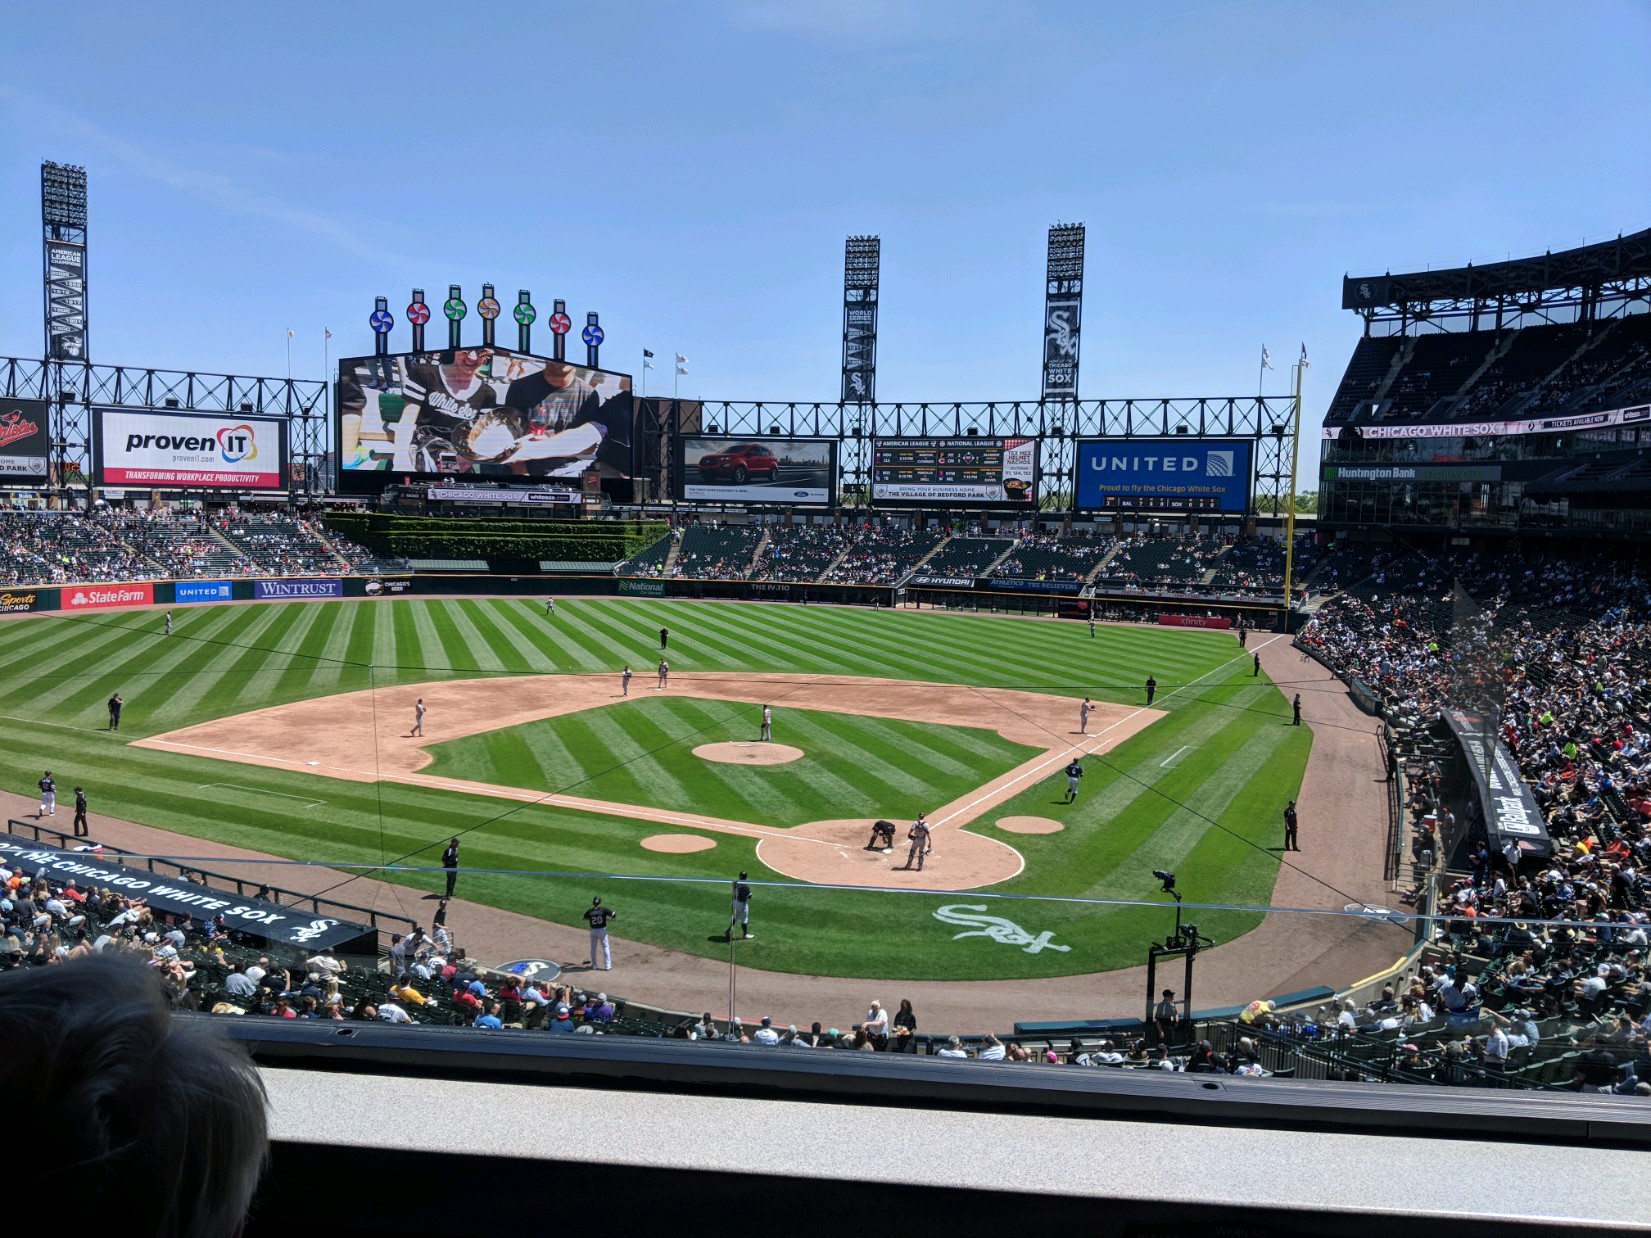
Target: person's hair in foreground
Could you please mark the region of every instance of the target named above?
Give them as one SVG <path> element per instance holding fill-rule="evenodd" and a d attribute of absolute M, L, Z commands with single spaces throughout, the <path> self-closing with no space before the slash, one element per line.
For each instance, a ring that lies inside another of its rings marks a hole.
<path fill-rule="evenodd" d="M 35 1189 L 60 1199 L 107 1200 L 120 1210 L 122 1232 L 171 1238 L 231 1238 L 243 1222 L 264 1165 L 268 1143 L 265 1090 L 248 1055 L 217 1028 L 171 1016 L 157 973 L 134 960 L 104 955 L 47 968 L 28 968 L 0 974 L 0 1093 L 40 1146 L 53 1152 L 30 1171 Z"/>

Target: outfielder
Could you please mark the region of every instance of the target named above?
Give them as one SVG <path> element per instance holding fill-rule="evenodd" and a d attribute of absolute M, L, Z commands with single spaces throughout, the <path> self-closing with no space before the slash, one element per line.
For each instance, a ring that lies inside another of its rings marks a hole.
<path fill-rule="evenodd" d="M 50 770 L 46 770 L 38 783 L 40 794 L 40 808 L 37 816 L 55 815 L 55 806 L 56 786 Z"/>
<path fill-rule="evenodd" d="M 751 897 L 751 891 L 747 881 L 747 872 L 741 871 L 738 877 L 732 884 L 732 895 L 731 914 L 726 936 L 729 940 L 733 940 L 734 928 L 738 924 L 745 939 L 751 939 L 755 936 L 749 932 L 749 904 Z"/>
<path fill-rule="evenodd" d="M 546 610 L 545 612 L 547 617 L 553 616 L 555 611 L 555 599 L 551 597 L 546 599 Z"/>
<path fill-rule="evenodd" d="M 582 915 L 589 925 L 590 939 L 590 957 L 586 964 L 594 969 L 611 970 L 611 953 L 607 925 L 618 914 L 610 908 L 603 907 L 601 896 L 595 896 L 591 907 Z"/>
<path fill-rule="evenodd" d="M 164 634 L 168 636 L 172 633 L 172 620 L 171 611 L 166 611 L 164 618 Z"/>

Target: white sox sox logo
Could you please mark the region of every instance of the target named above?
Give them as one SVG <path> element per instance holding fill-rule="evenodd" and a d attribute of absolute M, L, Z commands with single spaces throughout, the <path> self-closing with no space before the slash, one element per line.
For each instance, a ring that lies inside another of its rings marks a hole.
<path fill-rule="evenodd" d="M 1068 953 L 1070 946 L 1052 944 L 1053 933 L 1048 931 L 1033 935 L 1010 920 L 984 914 L 987 909 L 984 905 L 953 905 L 940 906 L 933 914 L 937 920 L 953 925 L 978 926 L 954 935 L 953 941 L 969 937 L 986 937 L 1000 943 L 1021 946 L 1026 953 L 1035 954 L 1047 949 Z"/>

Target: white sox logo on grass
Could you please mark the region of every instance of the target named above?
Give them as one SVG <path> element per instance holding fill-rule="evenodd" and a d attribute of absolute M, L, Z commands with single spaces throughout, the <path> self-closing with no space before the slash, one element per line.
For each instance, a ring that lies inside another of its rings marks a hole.
<path fill-rule="evenodd" d="M 975 926 L 953 936 L 953 941 L 971 937 L 986 937 L 996 942 L 1019 946 L 1027 953 L 1035 954 L 1047 949 L 1068 953 L 1070 946 L 1053 944 L 1053 932 L 1047 931 L 1034 935 L 1010 920 L 985 914 L 986 905 L 961 905 L 953 904 L 940 907 L 933 914 L 937 920 L 954 925 Z"/>

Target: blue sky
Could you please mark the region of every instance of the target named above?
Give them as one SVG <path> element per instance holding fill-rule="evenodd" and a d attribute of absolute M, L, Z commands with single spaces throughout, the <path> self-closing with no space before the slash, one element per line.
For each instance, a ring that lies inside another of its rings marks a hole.
<path fill-rule="evenodd" d="M 975 0 L 614 0 L 606 5 L 489 5 L 460 16 L 450 4 L 128 5 L 57 2 L 8 12 L 8 74 L 0 88 L 0 353 L 40 353 L 39 160 L 84 163 L 90 176 L 91 349 L 97 361 L 247 373 L 284 374 L 287 327 L 295 329 L 294 373 L 320 377 L 322 327 L 334 330 L 333 355 L 371 350 L 366 318 L 378 293 L 399 310 L 416 284 L 438 301 L 456 281 L 474 306 L 480 283 L 603 314 L 605 366 L 636 371 L 642 347 L 693 358 L 682 394 L 709 398 L 831 400 L 838 384 L 842 244 L 851 232 L 883 237 L 878 390 L 882 399 L 1036 398 L 1045 231 L 1057 219 L 1089 225 L 1082 390 L 1085 397 L 1250 394 L 1263 341 L 1280 363 L 1308 344 L 1307 414 L 1315 426 L 1358 336 L 1358 319 L 1338 309 L 1341 274 L 1449 265 L 1566 247 L 1650 225 L 1651 8 L 1644 1 L 1333 4 L 1328 2 L 982 3 Z"/>

